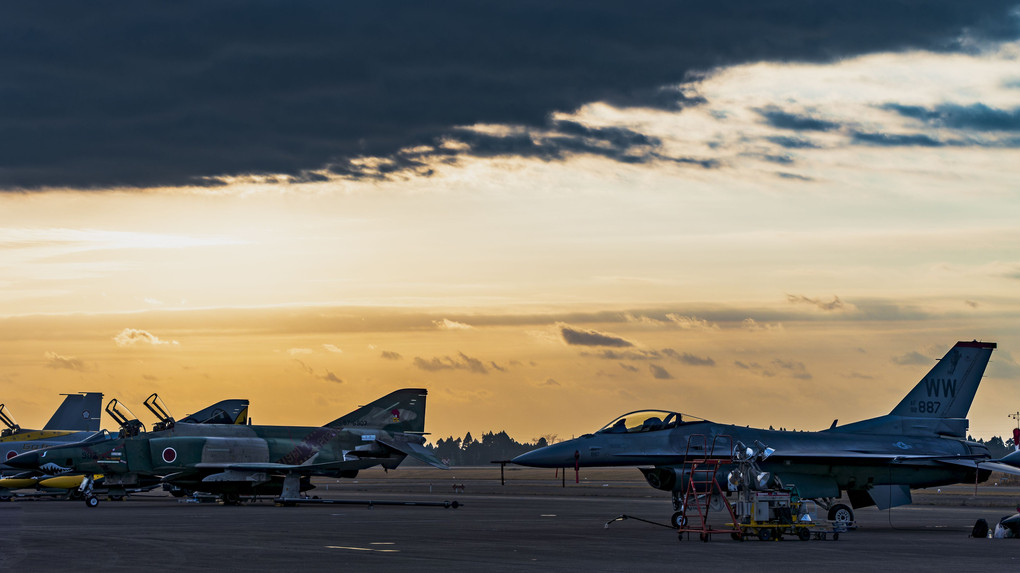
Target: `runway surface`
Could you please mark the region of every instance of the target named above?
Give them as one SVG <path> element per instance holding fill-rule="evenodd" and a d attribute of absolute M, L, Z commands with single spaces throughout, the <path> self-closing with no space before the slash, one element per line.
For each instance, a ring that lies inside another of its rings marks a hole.
<path fill-rule="evenodd" d="M 499 484 L 499 469 L 436 471 L 419 470 L 369 473 L 355 482 L 327 480 L 311 493 L 330 499 L 460 501 L 462 508 L 332 505 L 277 507 L 267 500 L 230 507 L 212 503 L 185 503 L 159 491 L 133 496 L 122 502 L 104 501 L 94 510 L 77 501 L 20 500 L 0 505 L 0 569 L 15 571 L 101 570 L 111 571 L 216 569 L 254 571 L 305 570 L 412 571 L 623 571 L 737 567 L 739 571 L 771 571 L 783 566 L 798 571 L 981 571 L 1020 571 L 1020 540 L 971 539 L 967 536 L 979 516 L 992 523 L 1015 509 L 1014 489 L 976 497 L 965 486 L 943 498 L 949 505 L 911 505 L 883 513 L 873 508 L 858 511 L 859 529 L 842 534 L 839 541 L 732 541 L 728 535 L 717 535 L 706 544 L 693 537 L 680 542 L 674 530 L 633 520 L 607 522 L 623 514 L 665 523 L 672 512 L 668 494 L 646 487 L 628 469 L 593 475 L 580 484 L 522 474 L 513 474 L 505 487 Z M 464 493 L 454 493 L 452 485 L 464 485 Z"/>

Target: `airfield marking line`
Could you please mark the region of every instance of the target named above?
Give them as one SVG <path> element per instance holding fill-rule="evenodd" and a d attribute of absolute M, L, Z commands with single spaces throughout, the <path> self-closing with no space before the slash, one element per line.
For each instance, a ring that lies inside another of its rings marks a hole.
<path fill-rule="evenodd" d="M 341 549 L 357 551 L 375 552 L 386 553 L 393 553 L 400 552 L 400 550 L 392 549 L 378 549 L 361 547 L 343 546 L 335 546 L 329 545 L 324 548 L 335 549 Z"/>

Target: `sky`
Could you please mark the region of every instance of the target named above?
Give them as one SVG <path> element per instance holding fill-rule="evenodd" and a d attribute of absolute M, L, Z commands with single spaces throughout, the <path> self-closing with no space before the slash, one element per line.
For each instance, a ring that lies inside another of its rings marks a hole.
<path fill-rule="evenodd" d="M 943 1 L 611 2 L 281 2 L 26 2 L 1 8 L 0 30 L 0 401 L 25 427 L 42 426 L 65 392 L 101 391 L 153 422 L 140 403 L 155 391 L 179 417 L 224 398 L 249 398 L 255 423 L 320 425 L 400 387 L 429 389 L 427 429 L 435 438 L 504 430 L 520 440 L 585 434 L 634 409 L 669 409 L 721 422 L 814 430 L 887 413 L 958 339 L 999 343 L 969 416 L 975 437 L 1008 436 L 1020 397 L 1020 3 Z"/>

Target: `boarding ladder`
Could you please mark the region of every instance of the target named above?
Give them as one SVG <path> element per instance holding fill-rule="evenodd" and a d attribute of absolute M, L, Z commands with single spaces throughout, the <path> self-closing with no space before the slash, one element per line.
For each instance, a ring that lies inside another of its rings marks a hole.
<path fill-rule="evenodd" d="M 707 542 L 712 533 L 729 533 L 739 538 L 740 532 L 738 527 L 726 528 L 717 528 L 710 525 L 708 513 L 713 496 L 717 496 L 723 503 L 730 516 L 732 525 L 737 523 L 736 514 L 717 478 L 721 465 L 733 465 L 733 439 L 727 435 L 716 435 L 711 438 L 711 444 L 708 436 L 701 434 L 691 434 L 688 438 L 681 478 L 687 482 L 682 485 L 682 502 L 678 512 L 674 514 L 673 523 L 677 528 L 679 538 L 683 540 L 683 534 L 697 532 L 701 540 Z"/>

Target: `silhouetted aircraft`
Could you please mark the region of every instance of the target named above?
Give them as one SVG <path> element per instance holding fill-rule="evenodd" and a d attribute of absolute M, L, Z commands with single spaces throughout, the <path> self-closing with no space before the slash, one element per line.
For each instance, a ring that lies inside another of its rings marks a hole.
<path fill-rule="evenodd" d="M 40 449 L 54 445 L 78 442 L 99 431 L 102 405 L 102 393 L 76 393 L 66 395 L 63 401 L 42 430 L 24 429 L 19 426 L 4 404 L 0 404 L 0 421 L 5 427 L 0 433 L 0 450 L 4 461 L 24 452 Z M 8 476 L 19 471 L 4 464 L 0 464 L 0 475 Z M 0 481 L 0 488 L 6 487 Z"/>
<path fill-rule="evenodd" d="M 994 461 L 985 445 L 967 440 L 967 414 L 996 343 L 958 342 L 888 415 L 853 423 L 815 432 L 776 431 L 716 423 L 668 411 L 640 411 L 623 415 L 596 432 L 529 452 L 512 460 L 519 465 L 553 468 L 611 466 L 652 466 L 640 468 L 650 486 L 673 493 L 674 509 L 678 509 L 690 483 L 693 460 L 722 459 L 714 478 L 723 485 L 733 469 L 731 462 L 736 444 L 756 444 L 755 450 L 770 454 L 759 464 L 764 473 L 759 486 L 794 489 L 801 498 L 813 499 L 829 511 L 829 520 L 853 522 L 853 509 L 836 501 L 844 491 L 854 509 L 875 505 L 884 509 L 911 503 L 911 489 L 987 480 L 992 470 L 1020 475 L 1020 451 Z M 673 520 L 681 519 L 678 511 Z"/>
<path fill-rule="evenodd" d="M 64 403 L 46 426 L 66 425 L 90 428 L 85 431 L 33 431 L 42 437 L 26 443 L 25 451 L 36 451 L 52 445 L 69 445 L 94 440 L 98 436 L 110 436 L 104 431 L 99 431 L 102 393 L 80 395 L 68 395 Z M 85 497 L 78 491 L 85 477 L 81 474 L 54 474 L 35 469 L 29 470 L 12 468 L 12 476 L 0 480 L 0 500 L 9 500 L 13 494 L 11 490 L 35 488 L 40 492 L 54 493 L 72 498 Z M 249 401 L 245 399 L 222 400 L 184 418 L 201 424 L 246 424 Z M 90 476 L 90 482 L 99 481 L 112 500 L 122 498 L 130 491 L 148 490 L 160 485 L 158 480 L 145 480 L 125 485 L 115 479 L 108 482 L 98 473 Z M 127 431 L 136 433 L 143 426 L 130 411 L 115 399 L 107 405 L 106 412 Z M 145 405 L 158 419 L 155 428 L 164 428 L 175 423 L 165 405 L 155 393 L 145 400 Z M 0 418 L 9 426 L 17 427 L 0 405 Z M 17 432 L 11 432 L 12 438 L 27 434 L 19 428 Z M 46 438 L 50 434 L 57 434 L 58 438 Z M 13 451 L 8 458 L 16 457 Z"/>
<path fill-rule="evenodd" d="M 355 477 L 359 470 L 378 465 L 392 470 L 408 455 L 440 468 L 447 468 L 424 447 L 425 389 L 403 389 L 394 392 L 321 427 L 271 426 L 230 424 L 206 425 L 178 422 L 158 431 L 142 432 L 140 427 L 122 428 L 121 436 L 115 437 L 104 432 L 81 443 L 23 454 L 8 461 L 14 467 L 38 469 L 53 474 L 84 474 L 87 482 L 92 474 L 104 473 L 107 484 L 129 485 L 157 477 L 164 483 L 188 491 L 200 491 L 221 495 L 225 504 L 236 504 L 242 495 L 278 494 L 280 503 L 289 504 L 300 498 L 300 492 L 312 488 L 310 476 Z M 98 498 L 87 494 L 86 501 L 90 508 L 98 504 Z"/>

